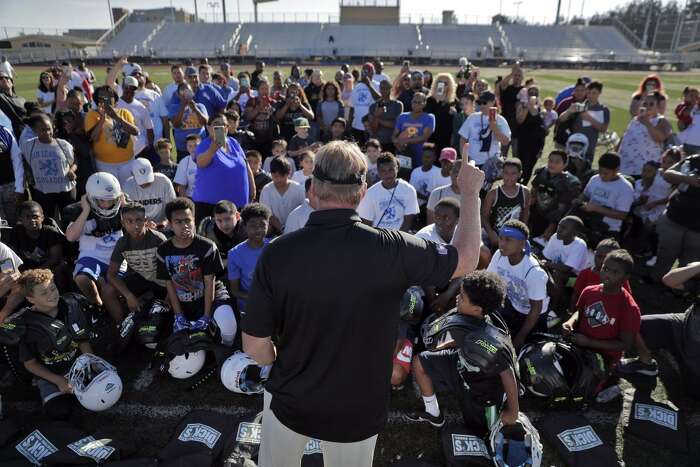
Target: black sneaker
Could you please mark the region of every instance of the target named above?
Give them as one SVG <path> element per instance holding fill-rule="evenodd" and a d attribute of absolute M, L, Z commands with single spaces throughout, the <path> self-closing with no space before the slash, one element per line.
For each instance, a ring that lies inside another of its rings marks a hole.
<path fill-rule="evenodd" d="M 412 412 L 404 414 L 404 418 L 408 421 L 415 422 L 427 422 L 433 426 L 438 428 L 442 427 L 445 423 L 445 418 L 442 412 L 437 416 L 433 416 L 425 411 L 420 411 L 416 412 Z"/>
<path fill-rule="evenodd" d="M 643 362 L 637 357 L 633 358 L 621 359 L 620 363 L 617 368 L 617 371 L 622 374 L 630 375 L 635 374 L 639 374 L 649 376 L 654 376 L 658 375 L 658 366 L 656 361 L 652 359 L 651 363 L 647 364 Z"/>

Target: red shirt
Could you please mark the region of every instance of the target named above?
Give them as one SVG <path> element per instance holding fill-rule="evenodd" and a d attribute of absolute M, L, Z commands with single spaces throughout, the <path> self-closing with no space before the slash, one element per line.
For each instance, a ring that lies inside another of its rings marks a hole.
<path fill-rule="evenodd" d="M 623 289 L 618 294 L 605 294 L 602 290 L 602 283 L 584 289 L 579 298 L 576 308 L 579 313 L 579 317 L 577 325 L 577 331 L 588 337 L 603 340 L 610 340 L 618 338 L 623 331 L 635 334 L 639 332 L 641 320 L 640 310 L 631 294 Z M 623 353 L 622 351 L 598 351 L 616 361 L 620 359 Z"/>
<path fill-rule="evenodd" d="M 677 117 L 679 121 L 683 122 L 686 125 L 690 125 L 692 122 L 692 116 L 688 113 L 684 112 L 690 107 L 687 103 L 683 102 L 676 106 L 674 113 Z"/>
<path fill-rule="evenodd" d="M 580 272 L 575 282 L 573 290 L 573 296 L 577 302 L 582 291 L 588 286 L 601 284 L 601 281 L 599 272 L 595 271 L 591 268 L 587 268 Z M 631 294 L 631 289 L 628 280 L 624 281 L 623 288 Z"/>

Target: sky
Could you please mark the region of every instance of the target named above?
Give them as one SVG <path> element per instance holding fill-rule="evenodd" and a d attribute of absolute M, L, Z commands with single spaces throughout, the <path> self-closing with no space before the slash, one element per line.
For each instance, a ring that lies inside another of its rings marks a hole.
<path fill-rule="evenodd" d="M 130 9 L 172 6 L 194 12 L 194 0 L 0 0 L 2 7 L 2 17 L 0 21 L 0 30 L 4 29 L 4 35 L 9 35 L 21 28 L 65 29 L 70 28 L 109 28 L 110 23 L 108 5 Z M 552 23 L 556 13 L 557 0 L 490 0 L 486 1 L 464 0 L 442 0 L 435 2 L 420 0 L 402 0 L 401 5 L 401 17 L 411 16 L 412 22 L 419 22 L 420 16 L 438 18 L 443 10 L 454 10 L 460 22 L 483 23 L 489 22 L 491 17 L 499 12 L 511 16 L 519 15 L 532 22 L 543 23 Z M 295 16 L 297 21 L 321 21 L 329 15 L 339 16 L 339 0 L 279 0 L 259 5 L 259 12 L 263 20 L 273 15 L 280 19 L 283 13 L 290 22 Z M 252 20 L 253 0 L 197 0 L 199 15 L 210 21 L 215 17 L 221 22 L 221 3 L 225 1 L 229 23 L 237 21 L 240 7 L 242 21 Z M 626 4 L 629 0 L 561 0 L 561 16 L 580 16 L 582 10 L 586 17 Z M 376 0 L 380 5 L 396 0 Z"/>

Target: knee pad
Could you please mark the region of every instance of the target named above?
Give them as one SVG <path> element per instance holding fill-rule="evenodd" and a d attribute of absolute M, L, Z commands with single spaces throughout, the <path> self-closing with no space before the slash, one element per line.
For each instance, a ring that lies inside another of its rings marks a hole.
<path fill-rule="evenodd" d="M 54 420 L 65 420 L 69 418 L 75 405 L 74 404 L 75 398 L 68 394 L 62 394 L 48 400 L 43 406 L 44 410 L 48 417 Z"/>
<path fill-rule="evenodd" d="M 228 346 L 232 345 L 237 331 L 237 324 L 233 310 L 231 306 L 226 304 L 217 307 L 213 314 L 213 318 L 217 325 L 221 334 L 221 340 L 223 344 Z"/>

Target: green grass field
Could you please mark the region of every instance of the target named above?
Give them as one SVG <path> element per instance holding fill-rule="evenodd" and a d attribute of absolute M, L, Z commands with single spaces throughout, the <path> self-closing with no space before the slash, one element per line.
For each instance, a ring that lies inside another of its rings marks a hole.
<path fill-rule="evenodd" d="M 122 400 L 114 410 L 82 417 L 78 420 L 85 428 L 114 427 L 115 435 L 127 442 L 139 455 L 154 455 L 171 435 L 180 415 L 189 408 L 205 407 L 258 410 L 262 405 L 261 398 L 236 395 L 225 390 L 216 377 L 212 378 L 195 392 L 187 392 L 187 384 L 165 378 L 157 379 L 145 389 L 136 389 L 133 383 L 139 373 L 146 365 L 146 354 L 136 348 L 116 361 L 125 384 Z M 656 380 L 643 379 L 621 382 L 626 390 L 648 392 L 657 400 L 668 399 L 678 406 L 689 419 L 690 452 L 678 453 L 626 433 L 624 427 L 625 417 L 621 415 L 623 404 L 621 400 L 602 405 L 595 405 L 586 414 L 605 442 L 614 447 L 619 457 L 629 467 L 656 467 L 660 466 L 687 467 L 700 465 L 700 419 L 697 415 L 700 403 L 684 396 L 675 364 L 662 354 L 660 359 L 661 375 Z M 421 404 L 409 384 L 406 389 L 392 395 L 390 410 L 394 416 L 379 438 L 374 465 L 387 465 L 399 458 L 416 457 L 440 465 L 440 444 L 435 430 L 429 427 L 406 424 L 397 419 L 401 411 L 419 408 Z M 526 70 L 526 76 L 534 76 L 539 85 L 543 96 L 554 95 L 562 88 L 574 82 L 576 77 L 585 74 L 602 81 L 605 86 L 601 100 L 610 107 L 612 114 L 611 129 L 621 136 L 629 120 L 627 109 L 630 97 L 645 73 L 627 72 L 551 70 Z M 688 304 L 659 286 L 643 284 L 636 276 L 632 281 L 633 290 L 643 314 L 681 312 Z M 37 400 L 33 389 L 21 386 L 2 390 L 6 409 L 28 421 L 38 415 L 38 407 L 27 402 Z M 672 112 L 683 88 L 696 82 L 700 76 L 699 72 L 661 74 L 669 95 L 668 116 L 675 123 Z M 17 67 L 17 91 L 28 99 L 34 99 L 40 67 Z M 170 82 L 168 67 L 145 67 L 161 87 Z M 546 443 L 543 466 L 564 466 L 561 460 Z M 521 404 L 526 412 L 540 415 L 548 410 L 535 401 L 526 398 Z M 492 84 L 497 75 L 507 75 L 507 69 L 482 69 L 482 73 Z M 455 415 L 457 406 L 448 398 L 440 398 L 441 404 Z M 95 68 L 99 83 L 104 80 L 104 68 Z M 335 70 L 325 66 L 324 71 L 327 78 L 333 76 Z M 398 70 L 389 66 L 387 73 L 393 77 Z M 433 73 L 454 70 L 435 67 Z M 285 65 L 283 69 L 286 74 L 289 67 Z"/>

